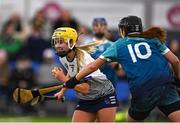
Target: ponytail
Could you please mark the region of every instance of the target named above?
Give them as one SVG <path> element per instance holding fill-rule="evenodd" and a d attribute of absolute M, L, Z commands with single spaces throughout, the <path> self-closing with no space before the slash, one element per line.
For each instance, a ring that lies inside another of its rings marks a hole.
<path fill-rule="evenodd" d="M 97 44 L 98 43 L 94 42 L 89 44 L 81 46 L 76 46 L 75 49 L 77 62 L 78 68 L 78 73 L 80 69 L 80 63 L 82 63 L 84 59 L 84 52 L 82 51 L 85 51 L 89 53 L 91 53 L 95 51 L 96 50 L 95 47 Z"/>
<path fill-rule="evenodd" d="M 159 27 L 152 27 L 150 28 L 145 31 L 141 33 L 129 33 L 128 36 L 135 37 L 150 38 L 157 38 L 162 42 L 160 43 L 165 43 L 166 39 L 166 37 L 167 35 L 165 30 Z"/>

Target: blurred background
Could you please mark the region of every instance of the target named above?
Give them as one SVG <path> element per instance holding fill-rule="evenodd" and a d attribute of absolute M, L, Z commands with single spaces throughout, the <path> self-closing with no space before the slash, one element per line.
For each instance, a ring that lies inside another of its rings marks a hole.
<path fill-rule="evenodd" d="M 135 15 L 142 18 L 144 30 L 145 29 L 151 26 L 159 26 L 164 28 L 167 32 L 167 46 L 180 58 L 180 0 L 0 0 L 0 121 L 25 121 L 29 122 L 34 121 L 71 121 L 71 117 L 77 101 L 77 98 L 73 90 L 69 90 L 66 94 L 66 101 L 63 103 L 59 103 L 55 101 L 49 101 L 33 107 L 31 106 L 20 106 L 13 102 L 12 97 L 12 92 L 14 88 L 19 87 L 28 89 L 53 85 L 59 83 L 51 76 L 51 69 L 55 66 L 63 67 L 59 62 L 57 56 L 55 56 L 50 43 L 53 30 L 59 27 L 66 26 L 72 27 L 83 33 L 79 40 L 83 42 L 91 41 L 93 37 L 92 24 L 93 19 L 97 17 L 103 17 L 107 20 L 108 26 L 108 30 L 106 36 L 106 38 L 113 42 L 119 38 L 118 31 L 118 23 L 121 18 L 130 15 Z M 125 118 L 128 108 L 130 96 L 127 81 L 123 70 L 118 73 L 118 79 L 115 84 L 120 105 L 118 109 L 116 120 L 119 121 L 125 121 Z M 160 113 L 158 109 L 154 109 L 147 120 L 150 121 L 167 121 L 163 114 Z"/>

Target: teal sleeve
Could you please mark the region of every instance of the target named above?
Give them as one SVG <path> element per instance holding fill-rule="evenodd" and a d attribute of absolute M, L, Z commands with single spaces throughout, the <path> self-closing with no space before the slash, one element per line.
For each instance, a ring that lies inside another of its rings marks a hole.
<path fill-rule="evenodd" d="M 111 47 L 109 47 L 102 55 L 101 54 L 99 58 L 104 59 L 107 61 L 115 61 L 117 58 L 117 47 L 115 42 Z"/>
<path fill-rule="evenodd" d="M 158 48 L 161 53 L 162 54 L 166 54 L 169 50 L 169 49 L 164 42 L 163 44 L 158 40 L 157 39 L 158 44 Z"/>

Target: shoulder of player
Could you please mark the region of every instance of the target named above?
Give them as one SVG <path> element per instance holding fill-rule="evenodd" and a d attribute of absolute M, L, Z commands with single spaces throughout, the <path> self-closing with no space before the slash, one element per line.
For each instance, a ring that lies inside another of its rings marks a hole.
<path fill-rule="evenodd" d="M 115 48 L 119 50 L 124 49 L 122 48 L 127 47 L 128 42 L 126 41 L 129 39 L 125 38 L 120 38 L 114 42 L 113 43 L 111 46 L 111 48 Z"/>
<path fill-rule="evenodd" d="M 109 40 L 105 40 L 103 44 L 103 45 L 108 47 L 110 46 L 115 42 L 113 42 Z"/>
<path fill-rule="evenodd" d="M 111 45 L 114 45 L 112 46 L 116 45 L 120 45 L 124 44 L 124 41 L 127 41 L 123 38 L 119 38 L 119 39 L 111 43 Z"/>
<path fill-rule="evenodd" d="M 162 44 L 160 40 L 157 38 L 152 38 L 150 39 L 146 39 L 146 41 L 149 45 L 149 43 L 153 43 L 159 45 L 161 45 Z"/>

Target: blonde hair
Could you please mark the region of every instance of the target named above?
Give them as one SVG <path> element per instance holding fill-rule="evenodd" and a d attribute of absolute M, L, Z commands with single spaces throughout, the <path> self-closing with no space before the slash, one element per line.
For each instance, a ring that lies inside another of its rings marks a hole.
<path fill-rule="evenodd" d="M 98 43 L 96 42 L 92 42 L 94 43 L 90 43 L 86 45 L 79 46 L 75 46 L 75 50 L 77 61 L 78 68 L 78 72 L 79 72 L 80 64 L 83 62 L 84 58 L 84 52 L 82 51 L 88 52 L 86 53 L 91 53 L 95 51 L 97 49 L 95 48 Z"/>
<path fill-rule="evenodd" d="M 166 36 L 167 36 L 166 32 L 163 28 L 157 27 L 152 27 L 148 29 L 143 32 L 138 34 L 139 33 L 132 33 L 128 34 L 128 36 L 135 37 L 150 38 L 157 38 L 162 42 L 160 43 L 165 43 L 166 41 Z"/>

